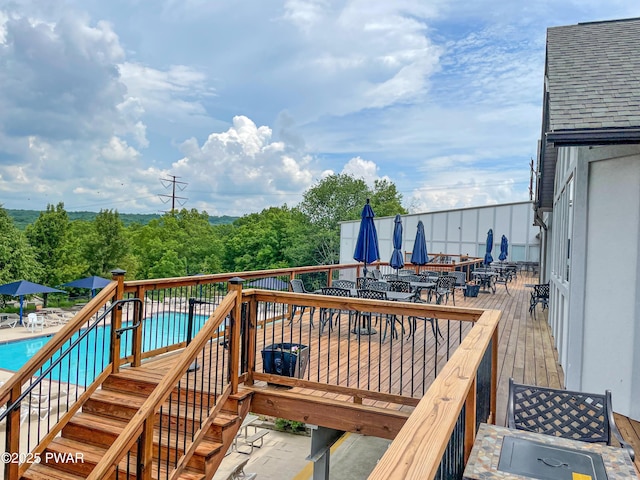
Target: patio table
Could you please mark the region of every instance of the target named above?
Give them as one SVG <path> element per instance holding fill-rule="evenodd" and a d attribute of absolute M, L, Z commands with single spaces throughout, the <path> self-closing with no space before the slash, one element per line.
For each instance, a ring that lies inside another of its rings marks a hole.
<path fill-rule="evenodd" d="M 463 475 L 463 480 L 491 480 L 515 478 L 528 479 L 581 479 L 591 478 L 595 480 L 604 479 L 637 479 L 634 467 L 626 450 L 622 448 L 609 446 L 519 430 L 482 423 L 479 429 Z"/>
<path fill-rule="evenodd" d="M 488 288 L 491 290 L 494 295 L 496 291 L 495 283 L 495 279 L 498 275 L 498 273 L 491 271 L 473 271 L 472 274 L 477 280 L 483 288 L 484 293 L 489 293 L 485 290 Z"/>

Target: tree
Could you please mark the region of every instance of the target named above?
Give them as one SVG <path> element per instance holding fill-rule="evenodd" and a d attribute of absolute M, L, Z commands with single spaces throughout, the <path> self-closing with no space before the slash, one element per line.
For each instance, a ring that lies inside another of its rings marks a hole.
<path fill-rule="evenodd" d="M 374 180 L 374 188 L 371 194 L 371 204 L 377 217 L 394 216 L 397 214 L 405 214 L 409 212 L 401 206 L 402 196 L 397 190 L 396 185 L 385 179 L 383 180 Z"/>
<path fill-rule="evenodd" d="M 117 211 L 105 210 L 101 210 L 92 224 L 92 230 L 87 242 L 85 250 L 85 257 L 88 261 L 90 273 L 98 275 L 109 276 L 111 270 L 121 267 L 127 260 L 127 256 L 129 249 L 124 227 Z"/>
<path fill-rule="evenodd" d="M 133 253 L 137 260 L 137 273 L 140 278 L 156 278 L 160 271 L 167 272 L 167 265 L 161 268 L 157 266 L 160 262 L 166 264 L 170 258 L 174 258 L 179 260 L 171 270 L 173 276 L 183 276 L 201 273 L 217 273 L 221 265 L 221 260 L 224 248 L 223 243 L 218 234 L 219 228 L 210 225 L 207 213 L 184 209 L 179 212 L 169 213 L 160 218 L 152 220 L 147 226 L 132 225 L 129 229 L 129 237 Z"/>
<path fill-rule="evenodd" d="M 364 180 L 355 178 L 347 174 L 334 174 L 326 177 L 304 193 L 302 201 L 299 206 L 300 210 L 307 216 L 312 224 L 323 229 L 336 230 L 340 221 L 357 219 L 366 200 L 370 196 L 370 192 Z"/>
<path fill-rule="evenodd" d="M 36 259 L 36 255 L 33 249 L 28 243 L 24 234 L 17 229 L 7 211 L 0 206 L 0 284 L 6 283 L 23 279 L 34 281 L 38 279 L 41 273 L 41 269 Z"/>
<path fill-rule="evenodd" d="M 286 206 L 280 207 L 271 207 L 260 212 L 247 215 L 235 221 L 231 230 L 225 238 L 225 257 L 224 266 L 227 271 L 243 271 L 247 270 L 281 268 L 308 265 L 312 258 L 312 252 L 309 246 L 308 238 L 312 232 L 312 228 L 306 216 L 297 209 L 291 209 Z"/>
<path fill-rule="evenodd" d="M 312 244 L 313 257 L 316 264 L 330 264 L 339 262 L 340 239 L 339 222 L 359 219 L 367 199 L 369 199 L 372 207 L 377 216 L 388 216 L 408 213 L 401 205 L 402 196 L 397 192 L 395 184 L 386 180 L 376 180 L 373 189 L 369 189 L 364 180 L 355 178 L 347 174 L 329 175 L 305 192 L 299 208 L 316 228 L 308 242 Z"/>
<path fill-rule="evenodd" d="M 35 222 L 26 228 L 26 236 L 36 255 L 36 259 L 40 264 L 42 268 L 42 274 L 38 281 L 50 285 L 57 285 L 62 283 L 57 263 L 57 260 L 60 256 L 70 222 L 67 213 L 64 208 L 64 204 L 61 202 L 56 205 L 48 204 L 45 212 L 41 212 Z"/>

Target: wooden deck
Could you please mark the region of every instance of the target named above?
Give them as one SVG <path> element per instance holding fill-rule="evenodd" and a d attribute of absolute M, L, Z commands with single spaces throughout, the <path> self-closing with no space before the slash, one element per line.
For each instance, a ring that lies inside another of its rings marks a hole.
<path fill-rule="evenodd" d="M 537 279 L 527 272 L 521 272 L 514 281 L 508 284 L 509 295 L 503 285 L 497 285 L 495 294 L 481 291 L 477 297 L 463 297 L 459 291 L 456 297 L 456 306 L 499 310 L 503 312 L 499 329 L 499 342 L 497 408 L 496 424 L 504 425 L 506 418 L 506 403 L 508 392 L 508 381 L 511 376 L 518 382 L 558 388 L 564 388 L 564 373 L 557 360 L 557 353 L 547 320 L 547 313 L 538 306 L 535 318 L 529 314 L 530 288 L 524 284 L 536 283 Z M 338 343 L 326 347 L 328 333 L 319 336 L 317 314 L 315 320 L 317 328 L 311 329 L 308 323 L 308 314 L 304 315 L 300 329 L 301 340 L 310 345 L 324 345 L 316 351 L 313 347 L 311 363 L 316 366 L 324 363 L 318 352 L 326 352 L 329 366 L 319 371 L 317 381 L 327 381 L 355 388 L 367 388 L 360 380 L 357 369 L 340 373 L 340 380 L 336 382 L 337 370 L 335 363 L 340 354 Z M 369 343 L 373 361 L 387 355 L 407 355 L 410 350 L 418 352 L 422 349 L 424 355 L 433 351 L 435 342 L 429 325 L 424 325 L 421 335 L 416 335 L 415 342 L 403 344 L 401 348 L 389 349 L 389 341 L 382 345 L 378 339 Z M 630 442 L 640 458 L 640 423 L 616 414 L 616 422 L 626 440 Z M 412 371 L 407 370 L 402 382 L 405 386 L 412 385 L 409 393 L 395 383 L 391 389 L 393 394 L 421 396 L 417 392 L 429 386 L 432 378 L 423 377 L 417 381 Z M 292 392 L 322 396 L 327 399 L 340 400 L 350 398 L 338 392 L 318 392 L 307 389 L 293 388 Z M 408 405 L 394 404 L 374 399 L 362 403 L 378 407 L 409 411 L 414 407 Z M 258 333 L 257 352 L 269 341 L 272 327 Z M 447 361 L 442 350 L 438 355 L 430 354 L 440 366 Z M 161 363 L 145 365 L 155 370 L 169 365 L 166 358 Z M 375 383 L 380 379 L 374 375 L 366 381 Z M 262 371 L 261 359 L 257 358 L 257 371 Z M 340 337 L 347 336 L 344 331 L 331 334 Z M 462 329 L 463 337 L 471 326 L 466 325 Z M 636 467 L 640 469 L 640 459 L 636 459 Z M 453 329 L 459 329 L 457 322 Z M 378 375 L 384 375 L 384 368 Z M 458 338 L 459 332 L 452 336 Z"/>

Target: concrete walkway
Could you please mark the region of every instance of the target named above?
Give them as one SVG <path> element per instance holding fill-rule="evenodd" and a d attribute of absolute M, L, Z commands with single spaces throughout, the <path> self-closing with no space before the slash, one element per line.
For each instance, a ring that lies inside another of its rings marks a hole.
<path fill-rule="evenodd" d="M 257 479 L 290 480 L 310 480 L 313 475 L 313 463 L 306 460 L 310 452 L 311 442 L 311 436 L 298 435 L 272 430 L 264 438 L 264 445 L 260 448 L 254 448 L 244 469 L 245 474 L 257 473 Z M 332 447 L 330 461 L 330 480 L 363 480 L 367 478 L 391 442 L 388 440 L 347 433 Z M 247 459 L 247 455 L 233 452 L 224 459 L 213 480 L 226 480 L 229 471 L 236 465 Z"/>

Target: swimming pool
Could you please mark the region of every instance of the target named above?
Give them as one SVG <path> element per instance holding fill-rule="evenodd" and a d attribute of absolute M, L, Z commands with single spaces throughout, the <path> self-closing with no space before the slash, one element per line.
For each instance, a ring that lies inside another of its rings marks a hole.
<path fill-rule="evenodd" d="M 108 364 L 109 348 L 109 340 L 112 329 L 108 326 L 95 328 L 77 345 L 72 353 L 66 356 L 59 366 L 55 367 L 48 377 L 52 380 L 88 385 L 104 368 Z M 188 314 L 180 312 L 165 312 L 143 320 L 142 341 L 142 351 L 144 352 L 186 341 L 187 334 Z M 0 369 L 17 371 L 47 343 L 54 335 L 32 338 L 0 344 Z M 132 349 L 131 344 L 132 336 L 130 331 L 121 338 L 121 356 L 129 355 Z M 203 315 L 194 315 L 194 336 L 201 329 L 208 317 Z M 81 333 L 77 333 L 65 344 L 66 348 L 79 337 Z M 52 358 L 59 359 L 59 352 Z M 131 324 L 123 323 L 123 327 Z"/>

